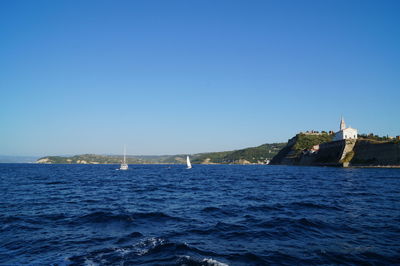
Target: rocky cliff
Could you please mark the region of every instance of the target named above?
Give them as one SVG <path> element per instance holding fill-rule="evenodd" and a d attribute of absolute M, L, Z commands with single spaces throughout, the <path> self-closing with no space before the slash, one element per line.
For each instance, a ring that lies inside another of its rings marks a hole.
<path fill-rule="evenodd" d="M 356 166 L 381 166 L 400 165 L 400 143 L 392 142 L 380 142 L 364 140 L 358 140 L 354 148 L 354 155 L 350 163 L 351 165 Z"/>
<path fill-rule="evenodd" d="M 314 159 L 311 153 L 307 158 L 304 155 L 306 151 L 311 151 L 315 145 L 317 146 L 323 143 L 330 142 L 332 139 L 332 135 L 324 133 L 318 134 L 309 134 L 299 133 L 288 141 L 287 145 L 279 151 L 277 155 L 273 157 L 270 164 L 296 165 L 307 165 L 311 163 Z M 311 156 L 313 159 L 310 160 Z"/>
<path fill-rule="evenodd" d="M 350 166 L 400 166 L 400 142 L 389 141 L 383 142 L 362 139 L 360 140 L 349 140 L 331 141 L 320 143 L 318 147 L 301 149 L 296 148 L 301 140 L 301 136 L 297 135 L 289 141 L 288 145 L 281 150 L 271 161 L 271 164 L 294 165 L 336 166 L 341 166 L 345 167 Z"/>

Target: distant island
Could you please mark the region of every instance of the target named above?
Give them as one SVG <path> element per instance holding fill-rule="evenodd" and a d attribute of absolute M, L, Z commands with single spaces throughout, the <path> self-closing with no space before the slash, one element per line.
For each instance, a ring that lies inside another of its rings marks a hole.
<path fill-rule="evenodd" d="M 205 153 L 201 153 L 190 155 L 192 163 L 197 164 L 268 164 L 273 157 L 278 154 L 279 151 L 286 146 L 286 143 L 273 143 L 271 144 L 264 144 L 259 146 L 231 151 Z M 67 156 L 48 156 L 40 158 L 35 163 L 48 164 L 117 164 L 121 163 L 122 155 L 106 155 L 84 154 L 83 155 Z M 181 164 L 186 163 L 186 154 L 181 154 L 177 155 L 145 156 L 127 156 L 127 164 Z"/>

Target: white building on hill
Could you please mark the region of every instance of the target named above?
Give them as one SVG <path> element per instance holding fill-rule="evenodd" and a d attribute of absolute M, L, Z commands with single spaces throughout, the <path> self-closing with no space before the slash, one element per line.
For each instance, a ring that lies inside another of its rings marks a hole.
<path fill-rule="evenodd" d="M 357 139 L 358 132 L 357 129 L 355 129 L 350 127 L 346 128 L 346 125 L 342 116 L 340 126 L 340 131 L 336 132 L 334 137 L 333 140 L 334 141 L 349 139 Z"/>

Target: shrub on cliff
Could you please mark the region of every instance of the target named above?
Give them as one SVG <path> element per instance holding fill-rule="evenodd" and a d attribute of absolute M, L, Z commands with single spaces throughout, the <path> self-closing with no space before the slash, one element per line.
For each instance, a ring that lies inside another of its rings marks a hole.
<path fill-rule="evenodd" d="M 311 135 L 300 133 L 302 134 L 298 134 L 296 142 L 293 147 L 294 150 L 298 150 L 298 151 L 306 149 L 310 149 L 315 145 L 319 145 L 319 144 L 332 141 L 333 136 L 328 134 Z"/>

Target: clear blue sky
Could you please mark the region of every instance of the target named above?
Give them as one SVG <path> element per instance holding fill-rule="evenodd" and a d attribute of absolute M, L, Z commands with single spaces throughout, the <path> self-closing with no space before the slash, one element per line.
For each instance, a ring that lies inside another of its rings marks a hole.
<path fill-rule="evenodd" d="M 90 153 L 121 154 L 124 142 L 130 154 L 172 154 L 228 150 L 286 140 L 298 132 L 306 130 L 338 130 L 340 115 L 345 117 L 346 122 L 363 133 L 373 132 L 382 135 L 400 135 L 400 1 L 328 1 L 231 1 L 98 1 L 26 1 L 2 0 L 0 6 L 0 155 L 45 155 Z"/>

